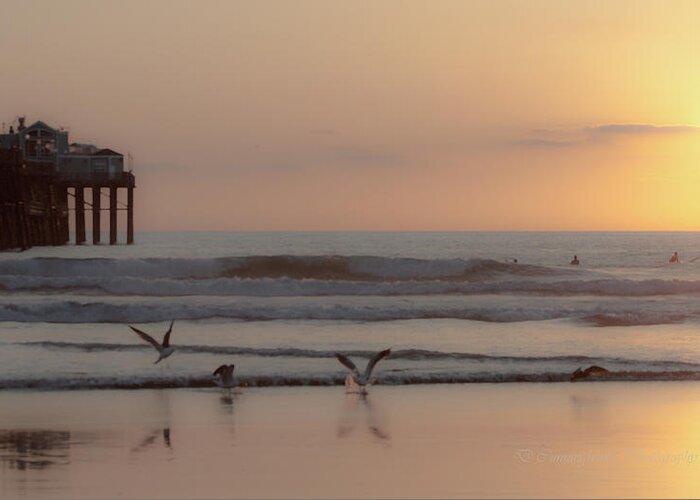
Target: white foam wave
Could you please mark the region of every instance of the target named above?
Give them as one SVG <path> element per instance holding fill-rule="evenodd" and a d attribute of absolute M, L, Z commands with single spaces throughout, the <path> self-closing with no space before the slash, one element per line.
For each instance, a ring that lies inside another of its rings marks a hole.
<path fill-rule="evenodd" d="M 88 259 L 46 258 L 33 258 L 17 260 L 0 260 L 0 275 L 11 276 L 42 277 L 127 277 L 163 278 L 214 277 L 222 271 L 222 259 L 148 258 L 122 259 L 98 258 Z"/>
<path fill-rule="evenodd" d="M 254 298 L 194 297 L 160 299 L 146 299 L 138 297 L 118 300 L 113 297 L 102 300 L 74 297 L 67 299 L 50 296 L 39 298 L 21 298 L 0 304 L 0 321 L 85 323 L 102 322 L 153 322 L 174 319 L 186 319 L 227 318 L 243 320 L 326 320 L 381 321 L 413 319 L 449 318 L 496 322 L 547 320 L 563 318 L 586 321 L 599 326 L 618 326 L 675 323 L 690 319 L 697 319 L 700 312 L 686 304 L 683 308 L 671 301 L 636 300 L 568 301 L 563 299 L 504 297 L 480 297 L 478 301 L 457 296 L 381 297 L 311 297 Z M 678 310 L 686 311 L 681 315 Z"/>
<path fill-rule="evenodd" d="M 177 388 L 210 388 L 218 390 L 209 375 L 194 376 L 160 375 L 158 376 L 133 376 L 33 377 L 0 379 L 0 389 L 82 390 L 89 389 L 154 389 Z M 459 383 L 510 383 L 525 382 L 534 383 L 569 382 L 570 373 L 560 371 L 520 372 L 464 372 L 454 371 L 418 373 L 408 372 L 383 374 L 378 379 L 378 385 L 454 384 Z M 306 386 L 338 386 L 343 384 L 344 375 L 332 374 L 318 374 L 316 375 L 268 375 L 244 377 L 237 378 L 242 387 Z M 677 381 L 700 380 L 700 371 L 686 370 L 673 370 L 655 371 L 613 371 L 603 378 L 588 380 L 579 383 L 626 381 Z"/>
<path fill-rule="evenodd" d="M 560 272 L 549 268 L 498 262 L 487 259 L 420 259 L 367 256 L 255 256 L 201 259 L 162 258 L 122 259 L 81 259 L 41 258 L 0 261 L 0 276 L 49 277 L 118 277 L 190 279 L 210 279 L 224 277 L 260 278 L 331 279 L 346 280 L 389 279 L 393 280 L 438 279 L 473 280 L 490 278 L 497 274 L 530 275 L 548 275 Z"/>
<path fill-rule="evenodd" d="M 684 295 L 700 293 L 700 280 L 640 280 L 618 279 L 559 280 L 524 278 L 519 280 L 479 281 L 475 282 L 430 280 L 412 281 L 358 281 L 280 278 L 263 278 L 259 279 L 243 278 L 183 279 L 162 278 L 78 276 L 74 277 L 15 276 L 0 276 L 0 290 L 13 291 L 48 292 L 54 291 L 93 295 L 97 293 L 122 296 L 134 295 L 147 296 L 187 296 L 191 295 L 273 297 L 296 296 L 359 295 L 395 296 L 399 295 L 494 294 L 587 295 L 643 297 L 658 295 Z"/>

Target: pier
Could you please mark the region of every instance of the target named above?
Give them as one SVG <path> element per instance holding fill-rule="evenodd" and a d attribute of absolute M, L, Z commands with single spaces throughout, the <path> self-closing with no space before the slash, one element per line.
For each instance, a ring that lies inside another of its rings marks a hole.
<path fill-rule="evenodd" d="M 134 200 L 133 191 L 135 187 L 135 176 L 129 172 L 124 172 L 121 176 L 111 179 L 96 177 L 88 179 L 59 179 L 61 190 L 65 189 L 66 195 L 74 198 L 75 202 L 74 215 L 75 243 L 79 245 L 86 243 L 86 212 L 91 210 L 92 230 L 92 244 L 101 244 L 101 211 L 109 211 L 109 244 L 116 244 L 118 231 L 117 222 L 117 211 L 127 211 L 127 244 L 132 244 L 134 240 Z M 119 189 L 125 189 L 127 197 L 126 205 L 118 200 Z M 102 197 L 107 197 L 108 204 L 103 208 Z M 87 189 L 90 196 L 91 201 L 87 201 L 85 194 Z"/>
<path fill-rule="evenodd" d="M 0 134 L 0 250 L 11 249 L 25 250 L 34 246 L 63 245 L 70 242 L 69 225 L 70 211 L 74 214 L 75 244 L 80 245 L 86 243 L 86 211 L 92 211 L 92 244 L 101 244 L 101 211 L 109 211 L 109 245 L 118 244 L 117 213 L 126 210 L 126 244 L 134 244 L 134 190 L 136 186 L 134 172 L 124 170 L 124 156 L 110 149 L 100 149 L 90 144 L 68 143 L 68 131 L 52 128 L 40 121 L 28 127 L 24 126 L 24 118 L 18 118 L 17 130 L 11 125 L 9 133 Z M 119 200 L 118 195 L 126 190 L 126 203 Z M 69 196 L 74 200 L 73 208 L 69 208 Z M 103 197 L 107 197 L 107 203 L 103 204 Z"/>
<path fill-rule="evenodd" d="M 67 196 L 65 191 L 56 183 L 55 173 L 49 168 L 28 168 L 22 163 L 20 153 L 15 151 L 0 150 L 0 250 L 15 248 L 23 250 L 36 246 L 61 245 L 69 241 Z"/>

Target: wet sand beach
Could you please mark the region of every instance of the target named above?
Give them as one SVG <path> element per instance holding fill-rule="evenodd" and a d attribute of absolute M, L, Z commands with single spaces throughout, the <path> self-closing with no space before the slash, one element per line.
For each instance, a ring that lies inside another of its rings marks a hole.
<path fill-rule="evenodd" d="M 427 385 L 374 388 L 368 398 L 345 394 L 341 387 L 252 388 L 233 396 L 216 389 L 54 391 L 4 391 L 0 393 L 0 497 L 5 498 L 241 498 L 554 497 L 683 497 L 700 495 L 700 385 L 694 382 L 620 382 L 587 383 Z"/>

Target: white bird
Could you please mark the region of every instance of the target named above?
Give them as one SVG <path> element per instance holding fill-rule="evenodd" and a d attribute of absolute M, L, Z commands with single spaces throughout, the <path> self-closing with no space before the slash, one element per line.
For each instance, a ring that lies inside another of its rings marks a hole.
<path fill-rule="evenodd" d="M 233 373 L 235 368 L 234 364 L 227 365 L 225 364 L 220 366 L 213 372 L 212 376 L 215 377 L 214 381 L 216 385 L 222 388 L 231 389 L 235 384 L 233 377 Z"/>
<path fill-rule="evenodd" d="M 158 343 L 155 339 L 146 333 L 130 325 L 128 326 L 143 339 L 151 344 L 159 352 L 159 358 L 153 363 L 155 364 L 168 357 L 176 350 L 170 346 L 170 337 L 174 321 L 173 319 L 168 330 L 164 336 L 162 344 Z"/>
<path fill-rule="evenodd" d="M 346 379 L 346 387 L 349 392 L 356 392 L 353 386 L 359 386 L 359 393 L 366 394 L 369 386 L 374 383 L 375 379 L 371 377 L 375 365 L 382 359 L 386 357 L 391 353 L 391 349 L 387 349 L 378 353 L 369 361 L 363 374 L 361 374 L 353 362 L 344 355 L 336 353 L 336 358 L 345 366 L 352 371 L 351 372 Z"/>

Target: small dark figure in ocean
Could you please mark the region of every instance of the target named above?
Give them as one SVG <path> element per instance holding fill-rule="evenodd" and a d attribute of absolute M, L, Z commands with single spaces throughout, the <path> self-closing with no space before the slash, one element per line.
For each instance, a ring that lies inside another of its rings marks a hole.
<path fill-rule="evenodd" d="M 595 365 L 583 370 L 579 367 L 575 372 L 573 372 L 570 378 L 570 382 L 573 382 L 579 379 L 592 378 L 601 378 L 607 376 L 610 372 L 608 370 L 602 367 Z"/>
<path fill-rule="evenodd" d="M 570 265 L 578 265 L 580 264 L 580 260 L 579 262 L 577 255 L 574 255 L 574 256 L 571 262 L 570 261 Z"/>
<path fill-rule="evenodd" d="M 513 263 L 518 263 L 518 259 L 516 257 L 514 260 L 513 258 Z"/>
<path fill-rule="evenodd" d="M 669 260 L 669 263 L 680 263 L 680 259 L 679 258 L 677 250 L 671 257 Z"/>

